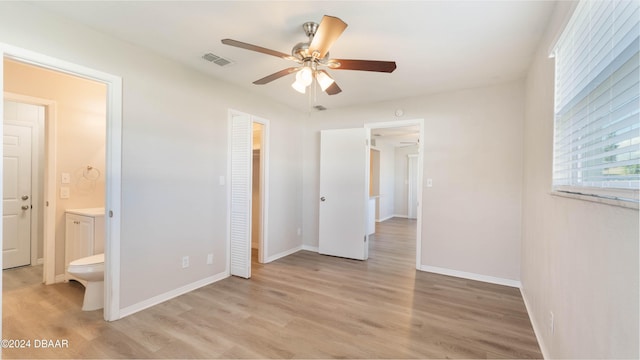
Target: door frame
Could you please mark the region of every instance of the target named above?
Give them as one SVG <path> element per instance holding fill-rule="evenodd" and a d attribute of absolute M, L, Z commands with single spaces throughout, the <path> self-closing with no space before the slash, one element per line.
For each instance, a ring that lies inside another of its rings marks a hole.
<path fill-rule="evenodd" d="M 43 206 L 43 220 L 43 258 L 44 262 L 43 267 L 43 280 L 46 285 L 54 284 L 56 282 L 55 275 L 55 224 L 56 194 L 56 164 L 55 157 L 49 154 L 56 154 L 56 101 L 8 92 L 4 92 L 4 99 L 10 101 L 42 106 L 45 110 L 44 129 L 44 139 L 38 139 L 38 141 L 44 141 L 44 179 L 37 179 L 43 182 L 43 198 L 37 200 L 39 206 Z M 33 248 L 37 247 L 37 240 L 33 241 L 32 235 L 32 266 L 34 262 Z M 33 201 L 37 199 L 32 196 Z"/>
<path fill-rule="evenodd" d="M 418 198 L 417 215 L 416 244 L 416 269 L 421 269 L 422 230 L 422 210 L 423 188 L 423 176 L 424 148 L 425 144 L 424 137 L 424 119 L 412 119 L 408 120 L 401 120 L 382 122 L 365 123 L 364 127 L 369 129 L 390 128 L 419 125 L 419 129 L 418 157 L 418 173 L 417 194 Z"/>
<path fill-rule="evenodd" d="M 261 230 L 261 234 L 259 237 L 258 262 L 261 263 L 266 263 L 272 261 L 267 258 L 266 254 L 268 254 L 268 203 L 269 199 L 268 188 L 268 180 L 269 176 L 268 172 L 269 154 L 268 150 L 269 128 L 269 120 L 251 116 L 252 123 L 258 123 L 262 125 L 260 157 L 260 187 L 261 205 L 260 209 L 261 215 L 261 220 L 260 224 Z"/>
<path fill-rule="evenodd" d="M 0 57 L 2 61 L 6 58 L 32 65 L 103 83 L 107 87 L 106 138 L 106 183 L 105 210 L 106 214 L 105 235 L 105 305 L 103 311 L 104 320 L 111 321 L 120 319 L 120 253 L 121 201 L 122 111 L 122 78 L 117 76 L 18 47 L 0 42 Z M 4 61 L 0 65 L 0 93 L 4 93 Z M 0 113 L 4 113 L 3 103 L 0 103 Z M 0 244 L 2 243 L 1 234 L 2 228 L 0 223 Z M 0 185 L 0 196 L 2 190 Z"/>

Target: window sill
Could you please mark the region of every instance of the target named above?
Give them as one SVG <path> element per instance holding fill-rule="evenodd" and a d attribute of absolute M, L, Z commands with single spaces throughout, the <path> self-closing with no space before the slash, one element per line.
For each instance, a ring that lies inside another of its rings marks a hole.
<path fill-rule="evenodd" d="M 595 196 L 589 195 L 584 195 L 575 193 L 571 193 L 560 191 L 551 191 L 550 194 L 554 196 L 569 198 L 579 200 L 594 202 L 603 204 L 613 206 L 621 207 L 630 209 L 639 210 L 639 202 L 621 200 L 609 198 Z"/>

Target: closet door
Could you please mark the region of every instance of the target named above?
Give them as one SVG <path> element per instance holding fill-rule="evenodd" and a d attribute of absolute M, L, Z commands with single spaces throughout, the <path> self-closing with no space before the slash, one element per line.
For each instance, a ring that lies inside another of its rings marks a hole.
<path fill-rule="evenodd" d="M 249 115 L 239 114 L 231 114 L 231 175 L 230 184 L 231 188 L 230 211 L 230 274 L 249 279 L 251 275 L 251 263 L 250 259 L 251 243 L 251 219 L 252 197 L 252 122 Z"/>

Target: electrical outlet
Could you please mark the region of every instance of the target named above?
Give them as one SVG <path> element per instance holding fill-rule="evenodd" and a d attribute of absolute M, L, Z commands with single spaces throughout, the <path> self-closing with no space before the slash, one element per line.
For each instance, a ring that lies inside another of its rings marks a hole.
<path fill-rule="evenodd" d="M 189 267 L 189 256 L 183 256 L 182 261 L 182 268 L 186 268 Z"/>
<path fill-rule="evenodd" d="M 209 253 L 207 256 L 207 264 L 213 264 L 213 253 Z"/>
<path fill-rule="evenodd" d="M 550 333 L 553 334 L 554 334 L 555 330 L 554 317 L 554 313 L 550 311 L 549 314 L 549 321 Z"/>

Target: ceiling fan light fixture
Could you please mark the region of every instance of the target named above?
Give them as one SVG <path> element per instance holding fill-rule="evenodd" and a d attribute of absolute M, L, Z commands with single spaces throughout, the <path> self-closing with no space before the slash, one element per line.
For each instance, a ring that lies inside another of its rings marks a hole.
<path fill-rule="evenodd" d="M 297 80 L 291 85 L 292 87 L 292 88 L 301 93 L 304 94 L 306 93 L 306 86 Z"/>
<path fill-rule="evenodd" d="M 323 91 L 324 91 L 336 81 L 325 72 L 321 71 L 317 71 L 316 74 L 316 79 L 322 90 Z"/>
<path fill-rule="evenodd" d="M 304 66 L 296 75 L 296 82 L 298 82 L 305 86 L 305 87 L 311 85 L 311 84 L 313 80 L 313 72 L 311 68 L 310 67 Z"/>

